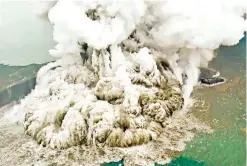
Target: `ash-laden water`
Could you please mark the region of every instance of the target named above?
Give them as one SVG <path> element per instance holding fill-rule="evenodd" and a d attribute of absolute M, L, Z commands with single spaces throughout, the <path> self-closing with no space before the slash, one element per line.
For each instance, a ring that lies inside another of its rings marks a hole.
<path fill-rule="evenodd" d="M 126 148 L 112 147 L 98 147 L 81 145 L 75 146 L 65 149 L 57 150 L 59 149 L 52 149 L 48 147 L 44 147 L 40 145 L 30 137 L 24 134 L 23 125 L 20 123 L 11 123 L 0 126 L 0 141 L 1 145 L 0 152 L 0 165 L 27 166 L 31 165 L 38 166 L 46 166 L 55 165 L 60 166 L 64 165 L 67 166 L 72 165 L 77 166 L 82 165 L 97 166 L 101 163 L 106 162 L 118 161 L 124 159 L 125 165 L 142 165 L 153 166 L 154 162 L 163 163 L 169 162 L 172 158 L 176 157 L 185 149 L 186 143 L 192 139 L 195 131 L 206 132 L 211 132 L 212 130 L 206 125 L 201 122 L 189 112 L 185 114 L 176 114 L 166 120 L 166 126 L 163 132 L 157 140 L 144 145 Z"/>
<path fill-rule="evenodd" d="M 0 150 L 3 165 L 11 163 L 11 165 L 48 165 L 52 164 L 57 165 L 98 165 L 103 162 L 120 161 L 123 157 L 126 165 L 152 165 L 156 162 L 162 163 L 166 163 L 185 149 L 186 141 L 190 141 L 193 138 L 195 130 L 202 132 L 211 132 L 211 128 L 202 123 L 191 114 L 186 112 L 180 112 L 183 101 L 181 95 L 181 87 L 179 83 L 168 68 L 158 68 L 151 66 L 149 72 L 146 67 L 141 64 L 139 57 L 154 61 L 154 65 L 161 62 L 160 60 L 155 61 L 151 55 L 146 53 L 144 48 L 139 54 L 130 55 L 129 66 L 126 73 L 115 77 L 105 77 L 99 78 L 97 72 L 84 65 L 80 56 L 68 56 L 47 65 L 40 69 L 37 75 L 37 84 L 35 89 L 26 98 L 21 101 L 20 105 L 16 105 L 10 113 L 6 112 L 4 119 L 6 123 L 1 126 L 1 141 L 2 145 L 7 145 Z M 121 84 L 125 75 L 131 77 L 129 84 L 130 88 L 125 89 Z M 22 121 L 23 121 L 25 132 L 36 140 L 37 142 L 26 136 L 23 130 Z M 12 120 L 16 121 L 16 116 L 21 119 L 17 120 L 18 124 L 8 123 Z M 136 96 L 131 100 L 130 96 Z M 127 71 L 130 75 L 126 75 Z"/>
<path fill-rule="evenodd" d="M 117 161 L 124 158 L 126 165 L 153 165 L 154 162 L 165 163 L 169 162 L 172 158 L 185 149 L 185 142 L 192 140 L 194 130 L 206 132 L 210 132 L 211 129 L 197 120 L 194 116 L 185 112 L 179 112 L 183 104 L 182 91 L 182 87 L 180 83 L 172 73 L 172 68 L 164 58 L 155 57 L 147 48 L 142 49 L 137 53 L 130 54 L 127 58 L 120 56 L 120 48 L 112 47 L 110 49 L 112 60 L 108 63 L 106 56 L 110 54 L 92 54 L 92 64 L 102 64 L 97 66 L 83 64 L 83 61 L 80 56 L 70 55 L 64 57 L 41 68 L 37 75 L 37 84 L 34 90 L 25 98 L 21 101 L 20 105 L 16 105 L 10 113 L 5 114 L 4 120 L 8 123 L 15 119 L 17 115 L 19 123 L 23 121 L 25 132 L 38 142 L 31 141 L 32 139 L 24 136 L 18 125 L 4 125 L 2 136 L 3 144 L 8 144 L 7 140 L 17 140 L 3 148 L 1 154 L 10 160 L 15 165 L 22 163 L 29 165 L 35 161 L 35 165 L 48 165 L 51 163 L 70 165 L 97 165 L 103 162 Z M 107 71 L 112 71 L 112 66 L 116 66 L 114 77 Z M 17 133 L 13 134 L 5 131 L 8 130 L 12 131 L 14 127 Z M 146 61 L 153 62 L 151 66 L 146 66 Z M 116 55 L 122 57 L 122 61 L 116 60 Z M 103 63 L 98 63 L 94 61 L 100 61 Z M 109 74 L 108 77 L 104 74 Z"/>
<path fill-rule="evenodd" d="M 209 61 L 214 58 L 214 50 L 221 45 L 235 45 L 243 36 L 246 29 L 246 20 L 242 17 L 247 10 L 247 5 L 241 0 L 232 2 L 223 0 L 211 1 L 182 0 L 162 1 L 155 2 L 146 0 L 106 1 L 85 1 L 60 0 L 53 3 L 49 2 L 43 4 L 39 14 L 48 13 L 48 17 L 54 28 L 53 38 L 58 43 L 54 49 L 49 51 L 51 55 L 60 59 L 43 67 L 38 73 L 36 88 L 9 114 L 10 118 L 17 115 L 21 118 L 24 125 L 25 133 L 45 147 L 37 148 L 37 143 L 30 145 L 24 143 L 22 152 L 32 148 L 31 156 L 25 158 L 23 163 L 30 164 L 36 158 L 36 165 L 46 165 L 41 162 L 53 162 L 58 164 L 95 165 L 104 162 L 114 161 L 124 158 L 128 165 L 151 165 L 155 162 L 168 162 L 176 153 L 185 149 L 185 142 L 192 139 L 194 130 L 203 131 L 210 131 L 209 127 L 201 123 L 189 113 L 185 111 L 188 107 L 192 90 L 197 83 L 200 72 L 199 67 L 207 67 Z M 24 139 L 18 137 L 17 144 Z M 8 155 L 4 149 L 3 154 Z"/>
<path fill-rule="evenodd" d="M 182 86 L 173 73 L 172 68 L 165 58 L 156 57 L 149 49 L 143 48 L 137 53 L 130 54 L 126 58 L 121 52 L 121 48 L 112 46 L 110 50 L 111 54 L 111 62 L 108 54 L 107 50 L 92 54 L 92 65 L 85 65 L 80 56 L 70 55 L 64 57 L 41 68 L 37 75 L 37 84 L 34 90 L 1 119 L 6 122 L 2 129 L 1 141 L 4 146 L 1 150 L 2 157 L 9 160 L 2 160 L 3 165 L 12 161 L 12 165 L 32 165 L 48 165 L 52 163 L 59 165 L 98 165 L 104 162 L 118 161 L 124 157 L 126 165 L 152 165 L 156 162 L 163 163 L 169 162 L 172 158 L 185 149 L 185 142 L 192 140 L 194 130 L 206 132 L 211 132 L 210 128 L 200 122 L 190 114 L 180 112 L 183 104 L 182 91 Z M 34 138 L 37 142 L 32 141 L 30 137 L 25 136 L 21 126 L 9 122 L 23 123 L 26 134 Z M 115 70 L 115 74 L 108 72 Z M 147 66 L 147 60 L 151 65 Z M 116 56 L 122 60 L 117 59 Z"/>

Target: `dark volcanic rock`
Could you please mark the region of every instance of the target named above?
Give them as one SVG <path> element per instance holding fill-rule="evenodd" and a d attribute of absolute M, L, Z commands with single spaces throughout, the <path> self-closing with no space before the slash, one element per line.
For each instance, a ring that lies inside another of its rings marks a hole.
<path fill-rule="evenodd" d="M 201 67 L 200 70 L 200 74 L 199 79 L 198 81 L 203 84 L 208 85 L 212 85 L 225 82 L 225 79 L 221 77 L 219 77 L 219 73 L 215 70 L 209 68 L 205 68 Z"/>
<path fill-rule="evenodd" d="M 214 77 L 216 78 L 205 78 L 207 79 L 201 78 L 200 81 L 203 85 L 204 84 L 211 85 L 223 82 L 226 81 L 224 79 L 219 77 Z"/>

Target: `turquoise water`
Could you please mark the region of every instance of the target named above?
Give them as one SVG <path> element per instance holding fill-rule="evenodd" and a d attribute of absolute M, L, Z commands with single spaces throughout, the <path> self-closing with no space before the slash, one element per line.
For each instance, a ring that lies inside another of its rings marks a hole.
<path fill-rule="evenodd" d="M 194 141 L 189 144 L 182 156 L 205 161 L 206 165 L 223 166 L 246 166 L 246 153 L 245 149 L 246 145 L 246 133 L 240 129 L 246 127 L 246 55 L 246 38 L 242 39 L 238 45 L 231 47 L 222 47 L 218 56 L 211 64 L 211 66 L 219 70 L 222 76 L 226 77 L 229 80 L 228 89 L 226 85 L 222 88 L 218 87 L 204 89 L 200 91 L 205 99 L 210 103 L 210 110 L 197 116 L 211 125 L 214 130 L 214 134 L 201 134 L 196 137 Z"/>
<path fill-rule="evenodd" d="M 245 110 L 246 106 L 245 96 L 246 88 L 246 37 L 237 45 L 232 47 L 222 47 L 216 59 L 211 62 L 210 66 L 220 71 L 221 75 L 227 78 L 227 83 L 216 87 L 200 89 L 196 89 L 193 94 L 195 97 L 206 101 L 210 107 L 208 110 L 203 112 L 199 109 L 194 109 L 193 111 L 196 116 L 204 122 L 210 125 L 214 130 L 213 134 L 197 133 L 194 140 L 188 143 L 185 151 L 170 163 L 166 166 L 246 166 L 246 153 L 245 149 L 246 145 L 246 133 L 241 129 L 246 127 L 246 114 Z M 13 67 L 0 65 L 0 73 L 2 80 L 1 86 L 4 80 L 5 86 L 21 80 L 33 77 L 41 65 L 31 65 L 23 67 Z M 25 88 L 20 84 L 13 92 L 13 98 L 17 100 L 19 98 L 24 96 L 17 96 L 19 95 L 23 95 L 21 89 Z M 118 166 L 123 165 L 123 161 L 114 163 L 102 164 L 108 166 Z M 0 97 L 7 96 L 0 94 Z"/>
<path fill-rule="evenodd" d="M 199 109 L 194 109 L 193 111 L 196 116 L 204 122 L 210 125 L 214 130 L 213 134 L 196 133 L 195 139 L 187 144 L 186 150 L 179 156 L 166 166 L 246 166 L 246 153 L 245 149 L 246 145 L 246 134 L 243 130 L 246 126 L 246 114 L 245 110 L 246 106 L 245 96 L 246 88 L 246 38 L 243 38 L 238 45 L 231 47 L 222 47 L 217 58 L 213 60 L 210 66 L 220 71 L 222 76 L 227 78 L 227 83 L 216 87 L 200 89 L 196 89 L 193 94 L 196 98 L 206 101 L 210 107 L 207 111 L 202 111 Z M 31 65 L 23 67 L 13 67 L 0 65 L 0 74 L 5 86 L 21 80 L 33 77 L 41 65 Z M 17 96 L 19 95 L 23 95 L 21 90 L 25 87 L 20 84 L 13 92 L 13 98 L 17 99 L 24 96 Z M 123 165 L 123 161 L 114 163 L 102 164 L 108 166 L 118 166 Z M 0 96 L 7 96 L 0 94 Z"/>
<path fill-rule="evenodd" d="M 228 83 L 218 87 L 199 89 L 194 92 L 194 96 L 206 101 L 210 106 L 208 111 L 202 112 L 199 110 L 193 110 L 197 117 L 211 126 L 215 131 L 211 134 L 197 134 L 194 140 L 188 144 L 184 152 L 170 163 L 166 166 L 246 166 L 246 133 L 241 129 L 246 127 L 246 95 L 246 38 L 243 38 L 238 45 L 230 47 L 221 47 L 219 54 L 215 60 L 213 60 L 210 66 L 220 71 L 222 76 L 228 78 Z M 0 29 L 0 36 L 5 38 L 0 47 L 0 60 L 5 63 L 20 64 L 27 64 L 26 59 L 30 57 L 30 62 L 42 63 L 53 59 L 52 57 L 42 58 L 47 54 L 49 49 L 54 47 L 54 43 L 52 39 L 52 28 L 48 22 L 44 21 L 40 21 L 31 14 L 30 6 L 25 2 L 9 2 L 5 1 L 2 5 L 1 11 L 2 17 Z M 41 65 L 31 65 L 23 67 L 0 65 L 0 106 L 5 104 L 10 101 L 14 100 L 18 100 L 24 96 L 30 89 L 29 84 L 21 84 L 26 80 L 33 78 Z M 103 165 L 123 165 L 123 161 L 106 164 Z M 10 91 L 6 91 L 6 86 L 17 85 Z M 27 36 L 27 32 L 31 34 Z M 15 30 L 18 26 L 18 31 Z M 30 86 L 34 85 L 31 82 Z"/>
<path fill-rule="evenodd" d="M 202 112 L 199 110 L 193 110 L 197 117 L 211 126 L 215 131 L 211 134 L 196 134 L 194 141 L 188 143 L 186 150 L 182 154 L 181 156 L 175 159 L 170 163 L 165 166 L 246 166 L 246 153 L 245 149 L 246 145 L 246 133 L 240 129 L 246 127 L 246 114 L 245 110 L 246 106 L 246 56 L 246 37 L 240 41 L 238 45 L 230 47 L 222 47 L 216 59 L 211 62 L 210 66 L 220 71 L 221 75 L 227 78 L 229 83 L 224 84 L 223 88 L 216 87 L 199 89 L 194 92 L 194 96 L 206 100 L 210 107 L 208 111 Z M 104 165 L 106 166 L 116 166 L 123 163 L 122 162 L 116 163 L 110 163 Z M 155 165 L 160 165 L 156 163 Z"/>

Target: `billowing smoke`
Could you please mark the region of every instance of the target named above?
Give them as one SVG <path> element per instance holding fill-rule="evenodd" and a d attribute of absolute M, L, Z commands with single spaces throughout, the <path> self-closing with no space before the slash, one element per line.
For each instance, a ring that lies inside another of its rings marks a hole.
<path fill-rule="evenodd" d="M 164 0 L 160 1 L 142 0 L 106 0 L 102 1 L 74 0 L 59 0 L 52 2 L 43 2 L 42 9 L 39 14 L 48 12 L 48 17 L 54 28 L 53 37 L 57 44 L 55 48 L 49 51 L 51 55 L 60 58 L 55 62 L 49 64 L 41 69 L 37 76 L 37 85 L 35 89 L 27 98 L 22 101 L 22 107 L 25 111 L 24 125 L 27 133 L 43 144 L 48 145 L 53 148 L 66 148 L 74 145 L 85 144 L 101 146 L 126 147 L 143 144 L 156 139 L 165 131 L 166 120 L 182 108 L 186 109 L 193 87 L 197 84 L 200 71 L 198 67 L 207 67 L 208 63 L 215 57 L 214 52 L 221 44 L 229 46 L 237 44 L 244 35 L 246 28 L 246 21 L 243 16 L 247 11 L 247 5 L 244 0 Z"/>
<path fill-rule="evenodd" d="M 171 59 L 178 55 L 178 57 L 174 63 L 180 69 L 175 69 L 177 78 L 181 81 L 181 75 L 186 74 L 188 78 L 185 82 L 184 93 L 185 100 L 187 100 L 191 93 L 194 85 L 197 83 L 199 71 L 197 67 L 202 66 L 207 66 L 208 62 L 214 57 L 214 50 L 221 45 L 226 45 L 228 46 L 237 44 L 244 35 L 246 27 L 246 21 L 243 17 L 247 10 L 247 3 L 243 0 L 238 0 L 233 2 L 232 0 L 203 1 L 191 0 L 168 0 L 162 1 L 140 0 L 113 1 L 109 0 L 100 2 L 98 1 L 72 1 L 60 0 L 54 7 L 50 9 L 49 16 L 50 21 L 54 24 L 54 39 L 58 44 L 54 50 L 50 50 L 51 55 L 56 56 L 61 56 L 69 54 L 78 54 L 80 50 L 77 43 L 79 41 L 87 43 L 91 47 L 98 49 L 103 49 L 113 44 L 118 44 L 125 40 L 124 44 L 131 48 L 131 51 L 135 51 L 144 46 L 157 51 L 165 57 Z M 134 39 L 127 39 L 134 30 Z M 48 8 L 55 4 L 49 1 L 47 4 Z M 93 18 L 87 17 L 91 14 Z"/>

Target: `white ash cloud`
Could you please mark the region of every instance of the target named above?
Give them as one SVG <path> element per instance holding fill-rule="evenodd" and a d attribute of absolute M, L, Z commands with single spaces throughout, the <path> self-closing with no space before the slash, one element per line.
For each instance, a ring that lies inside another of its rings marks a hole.
<path fill-rule="evenodd" d="M 247 10 L 246 4 L 241 0 L 232 1 L 214 0 L 203 0 L 199 1 L 193 0 L 172 0 L 158 1 L 136 0 L 117 1 L 109 0 L 104 1 L 60 0 L 55 4 L 43 4 L 40 14 L 47 12 L 54 29 L 53 38 L 58 43 L 54 49 L 50 51 L 50 55 L 61 58 L 54 63 L 49 64 L 40 70 L 37 77 L 37 85 L 34 91 L 22 101 L 21 111 L 25 112 L 24 125 L 27 133 L 40 142 L 53 148 L 65 148 L 80 144 L 126 147 L 146 143 L 152 140 L 157 140 L 159 136 L 165 133 L 166 123 L 173 113 L 187 108 L 193 87 L 198 81 L 199 71 L 198 67 L 207 67 L 208 63 L 214 58 L 214 50 L 221 45 L 236 45 L 244 35 L 246 28 L 246 20 L 242 17 Z M 82 51 L 90 59 L 83 65 L 80 55 Z M 82 50 L 80 43 L 88 44 L 88 50 Z M 187 79 L 183 79 L 183 75 L 187 75 Z"/>

